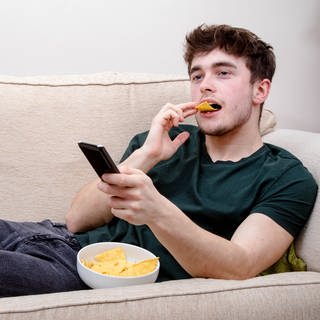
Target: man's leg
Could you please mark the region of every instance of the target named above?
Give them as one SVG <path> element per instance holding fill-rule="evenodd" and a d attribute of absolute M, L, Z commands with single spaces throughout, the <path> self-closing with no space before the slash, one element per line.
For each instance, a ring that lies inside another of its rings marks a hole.
<path fill-rule="evenodd" d="M 76 268 L 76 256 L 79 249 L 79 246 L 75 240 L 63 226 L 56 226 L 48 221 L 41 223 L 20 223 L 4 221 L 0 221 L 0 297 L 22 295 L 78 290 L 87 288 L 78 276 Z"/>

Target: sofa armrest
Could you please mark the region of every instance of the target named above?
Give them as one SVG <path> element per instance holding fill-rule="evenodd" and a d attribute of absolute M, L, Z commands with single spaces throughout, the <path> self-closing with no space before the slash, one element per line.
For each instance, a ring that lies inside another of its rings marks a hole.
<path fill-rule="evenodd" d="M 319 161 L 320 157 L 320 133 L 309 132 L 300 130 L 286 129 L 278 129 L 262 137 L 264 141 L 270 143 L 277 145 L 286 149 L 292 153 L 301 160 L 304 165 L 310 172 L 313 176 L 318 184 L 320 186 L 320 165 Z M 320 224 L 320 189 L 318 189 L 318 196 L 312 213 L 305 227 L 300 234 L 296 241 L 296 249 L 298 256 L 302 258 L 306 261 L 308 270 L 320 272 L 320 236 L 319 232 Z"/>

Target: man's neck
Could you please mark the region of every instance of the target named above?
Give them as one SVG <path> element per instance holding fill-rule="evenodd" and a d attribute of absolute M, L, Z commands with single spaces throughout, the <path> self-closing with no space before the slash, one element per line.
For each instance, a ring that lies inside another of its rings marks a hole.
<path fill-rule="evenodd" d="M 205 141 L 208 153 L 213 162 L 218 161 L 231 161 L 236 162 L 251 155 L 261 148 L 263 144 L 259 131 L 258 130 L 253 134 L 244 132 L 240 134 L 235 132 L 231 132 L 225 135 L 221 136 L 213 136 L 205 135 Z"/>

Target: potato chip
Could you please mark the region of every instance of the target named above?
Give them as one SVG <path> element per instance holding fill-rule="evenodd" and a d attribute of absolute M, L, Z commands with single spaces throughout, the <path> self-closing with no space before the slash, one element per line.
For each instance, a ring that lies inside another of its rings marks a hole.
<path fill-rule="evenodd" d="M 114 260 L 101 262 L 93 263 L 93 265 L 91 268 L 93 271 L 98 272 L 103 274 L 114 275 L 119 275 L 124 270 L 128 267 L 128 262 L 125 260 L 120 259 L 118 260 Z"/>
<path fill-rule="evenodd" d="M 138 262 L 127 268 L 127 270 L 123 270 L 121 274 L 125 276 L 138 276 L 150 273 L 150 272 L 154 271 L 157 265 L 159 258 L 152 258 L 154 259 L 149 259 Z"/>
<path fill-rule="evenodd" d="M 204 102 L 203 102 L 200 104 L 196 106 L 196 109 L 199 111 L 203 111 L 203 112 L 207 111 L 211 111 L 218 110 L 218 109 L 213 107 L 206 101 Z"/>
<path fill-rule="evenodd" d="M 118 247 L 102 252 L 102 253 L 95 256 L 95 259 L 98 261 L 106 261 L 110 260 L 119 259 L 126 260 L 126 258 L 125 253 L 123 249 L 119 247 Z"/>
<path fill-rule="evenodd" d="M 118 247 L 103 252 L 95 256 L 94 260 L 85 260 L 81 261 L 86 267 L 96 272 L 103 274 L 117 276 L 139 276 L 144 275 L 150 273 L 156 269 L 159 258 L 148 259 L 140 261 L 135 263 L 127 261 L 125 253 L 123 248 Z"/>

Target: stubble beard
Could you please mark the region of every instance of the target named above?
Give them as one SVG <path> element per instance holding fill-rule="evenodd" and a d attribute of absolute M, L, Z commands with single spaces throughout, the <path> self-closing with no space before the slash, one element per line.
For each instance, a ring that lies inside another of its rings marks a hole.
<path fill-rule="evenodd" d="M 220 136 L 226 135 L 237 130 L 239 128 L 247 123 L 250 118 L 251 114 L 251 108 L 247 108 L 241 112 L 237 117 L 238 118 L 234 118 L 232 122 L 228 123 L 222 123 L 222 122 L 218 120 L 212 119 L 212 123 L 209 123 L 208 125 L 202 124 L 200 120 L 199 122 L 199 117 L 195 117 L 200 131 L 206 135 L 219 137 Z M 235 114 L 237 112 L 236 111 L 237 107 L 235 110 Z M 211 119 L 206 119 L 209 120 Z M 219 122 L 217 123 L 214 122 Z"/>

